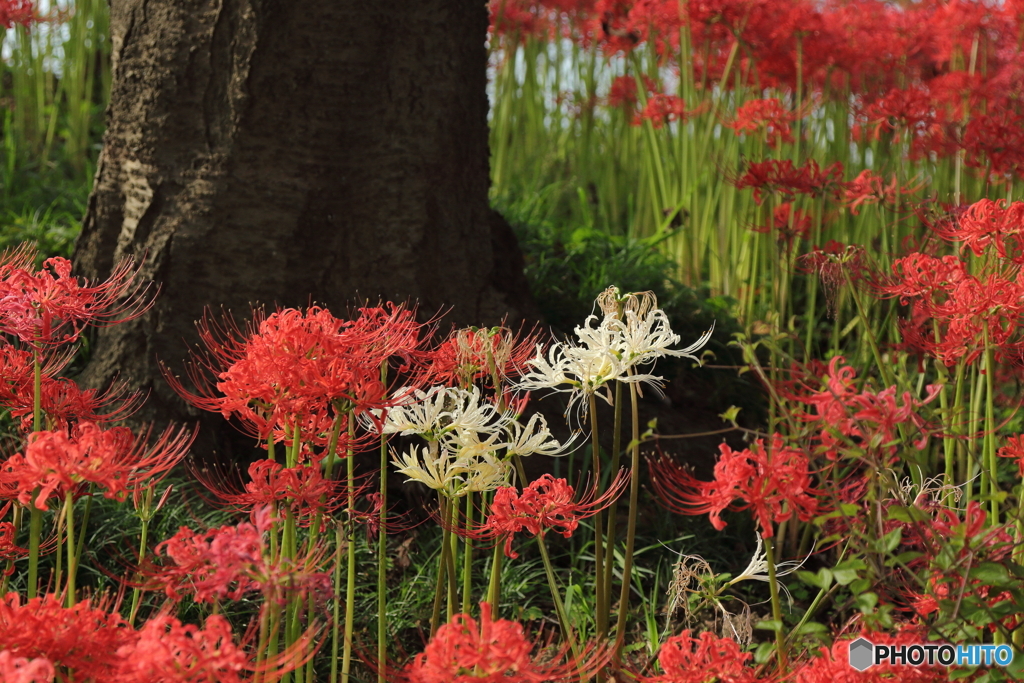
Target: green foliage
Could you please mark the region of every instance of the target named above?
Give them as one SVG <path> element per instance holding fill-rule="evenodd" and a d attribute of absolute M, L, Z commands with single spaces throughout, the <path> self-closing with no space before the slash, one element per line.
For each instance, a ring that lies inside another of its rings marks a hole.
<path fill-rule="evenodd" d="M 612 284 L 624 292 L 654 291 L 659 305 L 668 315 L 673 330 L 688 344 L 714 326 L 715 334 L 702 352 L 708 364 L 715 367 L 703 369 L 699 378 L 702 401 L 720 413 L 735 405 L 741 408 L 742 422 L 755 422 L 764 417 L 765 410 L 760 388 L 752 385 L 751 378 L 737 374 L 736 369 L 744 365 L 741 352 L 728 343 L 741 328 L 734 315 L 735 300 L 686 286 L 676 276 L 678 268 L 674 259 L 660 248 L 668 236 L 640 238 L 614 234 L 594 227 L 560 223 L 548 213 L 546 199 L 554 190 L 553 185 L 537 193 L 520 197 L 496 197 L 492 203 L 506 218 L 515 230 L 526 260 L 526 274 L 535 301 L 545 321 L 557 332 L 568 334 L 592 314 L 595 296 Z M 659 373 L 670 380 L 679 380 L 693 362 L 683 359 L 664 358 L 659 361 Z"/>
<path fill-rule="evenodd" d="M 0 63 L 0 249 L 26 242 L 36 245 L 41 258 L 70 255 L 84 213 L 102 137 L 104 112 L 110 87 L 110 73 L 107 7 L 103 0 L 78 0 L 54 3 L 48 16 L 28 27 L 18 26 L 7 32 L 6 43 L 10 48 L 10 57 Z"/>

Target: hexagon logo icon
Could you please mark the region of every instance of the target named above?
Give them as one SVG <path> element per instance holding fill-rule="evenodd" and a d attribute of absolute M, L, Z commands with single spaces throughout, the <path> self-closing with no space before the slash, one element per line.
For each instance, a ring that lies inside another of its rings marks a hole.
<path fill-rule="evenodd" d="M 863 672 L 873 665 L 874 653 L 874 645 L 869 641 L 862 637 L 860 637 L 850 643 L 849 650 L 849 662 L 850 666 L 859 671 Z"/>

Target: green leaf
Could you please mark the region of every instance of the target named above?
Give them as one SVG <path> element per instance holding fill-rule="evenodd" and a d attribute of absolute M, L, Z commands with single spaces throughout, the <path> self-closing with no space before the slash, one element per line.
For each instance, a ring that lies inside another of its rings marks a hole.
<path fill-rule="evenodd" d="M 823 624 L 818 622 L 810 621 L 805 623 L 793 632 L 799 634 L 805 634 L 828 633 L 828 628 Z"/>
<path fill-rule="evenodd" d="M 843 586 L 848 585 L 857 579 L 859 575 L 856 569 L 850 568 L 842 568 L 838 565 L 832 572 L 836 582 Z"/>
<path fill-rule="evenodd" d="M 902 527 L 897 527 L 885 535 L 876 542 L 876 547 L 880 553 L 888 554 L 894 551 L 899 545 L 902 538 Z"/>
<path fill-rule="evenodd" d="M 755 663 L 762 664 L 772 658 L 775 648 L 773 642 L 763 642 L 755 649 Z"/>
<path fill-rule="evenodd" d="M 833 577 L 832 572 L 827 568 L 820 568 L 816 574 L 808 571 L 800 571 L 796 572 L 798 578 L 805 583 L 819 588 L 826 591 L 832 583 Z"/>
<path fill-rule="evenodd" d="M 755 628 L 762 630 L 768 630 L 778 632 L 782 631 L 784 627 L 783 622 L 776 620 L 765 620 L 758 623 Z"/>
<path fill-rule="evenodd" d="M 987 585 L 997 587 L 1006 587 L 1012 585 L 1015 581 L 1010 575 L 1006 567 L 1000 564 L 989 562 L 984 562 L 977 566 L 971 568 L 969 575 Z"/>
<path fill-rule="evenodd" d="M 868 613 L 874 610 L 878 603 L 878 595 L 873 592 L 864 592 L 857 596 L 855 600 L 859 609 L 864 613 Z"/>

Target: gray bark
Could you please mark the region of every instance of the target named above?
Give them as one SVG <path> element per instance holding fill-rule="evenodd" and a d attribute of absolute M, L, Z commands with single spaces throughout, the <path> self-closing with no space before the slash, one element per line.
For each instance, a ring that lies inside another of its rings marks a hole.
<path fill-rule="evenodd" d="M 325 305 L 338 312 L 358 300 L 414 300 L 425 313 L 452 306 L 452 320 L 465 324 L 496 324 L 506 312 L 516 319 L 527 305 L 519 250 L 507 225 L 487 208 L 488 170 L 485 32 L 486 8 L 479 0 L 433 0 L 400 4 L 328 0 L 111 0 L 113 80 L 104 146 L 75 259 L 77 274 L 102 279 L 124 255 L 144 259 L 143 274 L 163 288 L 154 309 L 138 320 L 99 332 L 83 382 L 99 386 L 118 373 L 151 392 L 144 418 L 185 418 L 184 407 L 159 376 L 158 359 L 179 370 L 204 307 L 227 308 L 243 319 L 254 303 L 285 306 Z"/>

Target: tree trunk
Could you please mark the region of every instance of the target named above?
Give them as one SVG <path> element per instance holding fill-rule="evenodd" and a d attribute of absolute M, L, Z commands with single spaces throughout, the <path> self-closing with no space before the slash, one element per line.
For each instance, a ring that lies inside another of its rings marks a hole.
<path fill-rule="evenodd" d="M 99 386 L 118 374 L 151 391 L 144 418 L 186 418 L 185 408 L 160 377 L 157 361 L 180 370 L 204 307 L 225 307 L 244 319 L 255 302 L 275 306 L 325 305 L 339 313 L 357 301 L 413 300 L 428 314 L 450 306 L 453 320 L 463 324 L 495 324 L 507 312 L 515 319 L 527 307 L 521 255 L 506 223 L 489 211 L 485 31 L 488 17 L 481 0 L 431 0 L 398 4 L 324 0 L 111 0 L 113 80 L 104 145 L 75 260 L 79 275 L 103 278 L 124 255 L 144 259 L 143 274 L 162 286 L 156 305 L 144 318 L 100 332 L 82 382 Z"/>

